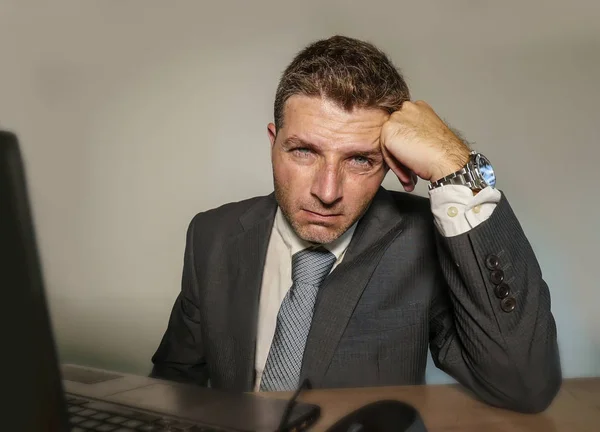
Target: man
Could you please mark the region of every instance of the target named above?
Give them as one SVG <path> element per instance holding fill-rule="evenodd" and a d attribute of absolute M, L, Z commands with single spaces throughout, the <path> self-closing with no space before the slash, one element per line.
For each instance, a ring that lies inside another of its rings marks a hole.
<path fill-rule="evenodd" d="M 153 360 L 152 376 L 234 390 L 292 390 L 307 378 L 313 387 L 352 387 L 424 383 L 428 345 L 436 365 L 491 405 L 533 413 L 547 408 L 561 385 L 561 371 L 549 292 L 533 252 L 505 196 L 496 188 L 491 167 L 482 155 L 474 154 L 425 102 L 411 102 L 408 87 L 388 58 L 371 44 L 338 36 L 312 44 L 300 52 L 284 72 L 276 94 L 274 123 L 269 125 L 275 194 L 226 205 L 197 215 L 188 228 L 182 286 L 165 334 Z M 380 186 L 389 168 L 397 175 L 406 192 L 389 192 Z M 410 194 L 418 178 L 430 181 L 430 200 Z"/>

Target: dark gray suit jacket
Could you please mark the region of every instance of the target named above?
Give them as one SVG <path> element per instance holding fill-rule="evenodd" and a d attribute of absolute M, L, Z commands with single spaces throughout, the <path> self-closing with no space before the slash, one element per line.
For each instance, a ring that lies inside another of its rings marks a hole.
<path fill-rule="evenodd" d="M 467 233 L 451 238 L 442 238 L 434 225 L 429 200 L 411 194 L 388 191 L 381 187 L 367 212 L 359 222 L 343 261 L 326 279 L 320 290 L 304 355 L 301 376 L 309 378 L 313 387 L 350 387 L 416 384 L 423 384 L 429 346 L 436 365 L 489 404 L 520 411 L 536 412 L 546 408 L 560 388 L 561 373 L 554 320 L 550 310 L 550 296 L 533 251 L 504 195 L 489 219 Z M 154 357 L 151 376 L 238 391 L 251 391 L 254 379 L 254 359 L 259 295 L 266 254 L 277 205 L 273 194 L 223 206 L 197 215 L 188 228 L 181 292 L 175 302 L 166 332 Z M 495 257 L 498 262 L 495 283 L 503 275 L 515 308 L 510 312 L 511 300 L 502 303 L 491 275 Z"/>

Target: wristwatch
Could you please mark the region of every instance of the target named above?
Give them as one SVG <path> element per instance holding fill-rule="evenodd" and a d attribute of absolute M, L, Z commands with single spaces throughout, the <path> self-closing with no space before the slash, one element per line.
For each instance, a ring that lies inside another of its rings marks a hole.
<path fill-rule="evenodd" d="M 464 185 L 475 191 L 481 190 L 488 186 L 495 187 L 496 183 L 496 177 L 492 166 L 489 160 L 483 155 L 475 151 L 471 151 L 469 160 L 465 166 L 461 169 L 436 181 L 429 184 L 429 190 L 448 185 Z"/>

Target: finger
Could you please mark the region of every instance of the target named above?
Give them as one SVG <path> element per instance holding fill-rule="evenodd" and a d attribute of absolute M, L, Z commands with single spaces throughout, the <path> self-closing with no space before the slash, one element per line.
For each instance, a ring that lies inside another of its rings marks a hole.
<path fill-rule="evenodd" d="M 398 178 L 403 185 L 410 185 L 414 184 L 413 178 L 410 172 L 407 168 L 392 157 L 387 160 L 388 165 Z"/>
<path fill-rule="evenodd" d="M 412 192 L 415 188 L 417 181 L 417 176 L 409 169 L 404 165 L 395 160 L 396 165 L 396 169 L 392 171 L 394 171 L 404 188 L 408 192 Z"/>
<path fill-rule="evenodd" d="M 402 164 L 395 158 L 383 147 L 382 152 L 385 162 L 396 175 L 406 191 L 411 192 L 414 188 L 416 181 L 414 173 Z"/>
<path fill-rule="evenodd" d="M 410 183 L 412 180 L 409 170 L 390 154 L 385 147 L 382 147 L 382 152 L 385 161 L 390 168 L 399 178 L 401 182 L 406 183 Z"/>
<path fill-rule="evenodd" d="M 412 181 L 413 179 L 413 184 L 416 186 L 419 177 L 413 172 L 411 170 Z"/>

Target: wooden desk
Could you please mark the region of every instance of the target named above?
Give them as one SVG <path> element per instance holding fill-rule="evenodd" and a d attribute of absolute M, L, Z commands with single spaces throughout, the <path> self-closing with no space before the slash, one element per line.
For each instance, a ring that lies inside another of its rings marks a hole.
<path fill-rule="evenodd" d="M 441 385 L 329 390 L 315 390 L 307 391 L 301 395 L 300 400 L 320 405 L 322 409 L 321 418 L 315 426 L 314 431 L 322 431 L 350 412 L 370 402 L 385 399 L 394 399 L 407 402 L 417 408 L 430 432 L 519 432 L 523 431 L 546 432 L 600 432 L 600 378 L 565 379 L 561 390 L 551 406 L 544 413 L 535 415 L 517 413 L 491 407 L 472 398 L 459 385 Z M 292 393 L 266 393 L 269 397 L 289 398 Z"/>

